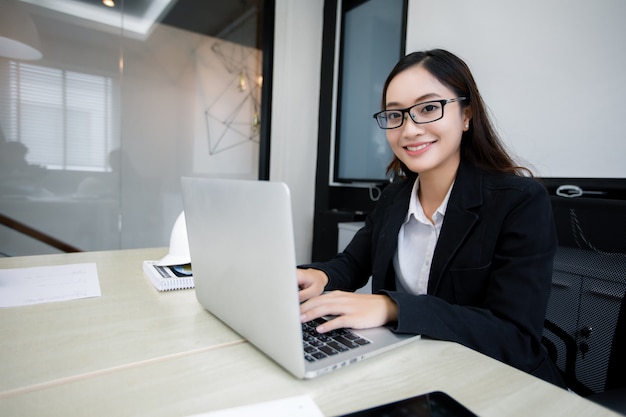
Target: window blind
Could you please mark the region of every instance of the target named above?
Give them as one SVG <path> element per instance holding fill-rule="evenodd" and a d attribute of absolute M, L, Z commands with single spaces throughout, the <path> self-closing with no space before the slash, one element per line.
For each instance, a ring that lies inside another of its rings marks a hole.
<path fill-rule="evenodd" d="M 3 107 L 8 110 L 7 125 L 4 131 L 7 140 L 19 141 L 28 147 L 28 163 L 42 165 L 49 169 L 95 171 L 109 171 L 108 156 L 112 146 L 112 78 L 25 63 L 10 61 L 8 68 L 8 78 L 5 73 L 3 78 L 8 81 L 8 94 L 2 94 Z"/>

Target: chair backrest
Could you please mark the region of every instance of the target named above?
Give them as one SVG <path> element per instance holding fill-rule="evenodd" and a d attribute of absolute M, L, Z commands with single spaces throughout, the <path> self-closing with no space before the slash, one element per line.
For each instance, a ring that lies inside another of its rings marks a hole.
<path fill-rule="evenodd" d="M 612 344 L 611 354 L 609 360 L 609 367 L 606 380 L 605 390 L 610 390 L 626 387 L 626 295 L 624 295 L 622 301 L 619 315 Z"/>
<path fill-rule="evenodd" d="M 601 392 L 607 390 L 607 377 L 613 366 L 612 355 L 619 359 L 619 353 L 612 347 L 624 331 L 619 330 L 624 319 L 619 316 L 624 314 L 624 298 L 626 291 L 626 256 L 619 254 L 604 254 L 586 250 L 560 247 L 555 257 L 552 290 L 547 312 L 544 333 L 544 342 L 557 365 L 561 369 L 570 388 L 582 395 Z"/>
<path fill-rule="evenodd" d="M 552 290 L 548 307 L 543 337 L 543 342 L 571 389 L 584 396 L 626 385 L 625 357 L 626 319 L 625 295 L 626 287 L 626 201 L 611 201 L 605 205 L 601 200 L 595 200 L 557 197 L 552 199 L 560 246 L 554 260 Z M 601 223 L 594 223 L 601 218 Z"/>

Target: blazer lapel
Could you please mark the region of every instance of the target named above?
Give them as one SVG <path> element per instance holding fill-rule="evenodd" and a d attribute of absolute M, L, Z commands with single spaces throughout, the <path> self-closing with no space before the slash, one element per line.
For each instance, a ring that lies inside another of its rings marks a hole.
<path fill-rule="evenodd" d="M 482 205 L 483 198 L 482 193 L 482 173 L 476 169 L 462 162 L 459 168 L 447 207 L 442 228 L 433 257 L 428 286 L 428 294 L 435 293 L 445 270 L 454 255 L 458 250 L 478 219 L 478 215 L 470 209 Z"/>
<path fill-rule="evenodd" d="M 414 181 L 407 181 L 402 189 L 396 195 L 390 205 L 387 216 L 384 221 L 385 222 L 381 229 L 382 231 L 377 244 L 378 250 L 376 265 L 379 265 L 384 269 L 380 270 L 381 276 L 385 278 L 385 283 L 380 284 L 386 288 L 395 288 L 395 275 L 393 272 L 393 259 L 397 246 L 399 230 L 406 217 L 408 210 L 409 201 L 414 182 Z"/>

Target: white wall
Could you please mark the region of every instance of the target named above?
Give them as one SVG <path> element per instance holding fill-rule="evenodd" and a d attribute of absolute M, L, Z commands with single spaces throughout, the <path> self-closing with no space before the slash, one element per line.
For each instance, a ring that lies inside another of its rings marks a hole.
<path fill-rule="evenodd" d="M 299 263 L 310 262 L 312 248 L 318 125 L 321 52 L 323 9 L 323 0 L 276 0 L 272 114 L 270 174 L 270 180 L 285 182 L 291 190 L 296 244 L 296 258 Z"/>
<path fill-rule="evenodd" d="M 623 126 L 626 113 L 626 24 L 626 3 L 622 0 L 535 0 L 517 1 L 485 0 L 451 0 L 439 1 L 409 0 L 407 38 L 407 52 L 435 48 L 447 49 L 463 58 L 471 68 L 479 88 L 492 112 L 497 126 L 509 148 L 539 175 L 546 177 L 567 177 L 626 178 L 626 140 Z"/>

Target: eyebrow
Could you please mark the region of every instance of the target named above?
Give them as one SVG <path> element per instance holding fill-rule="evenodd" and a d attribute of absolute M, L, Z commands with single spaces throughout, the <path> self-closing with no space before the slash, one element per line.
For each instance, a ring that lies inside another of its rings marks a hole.
<path fill-rule="evenodd" d="M 433 93 L 428 93 L 416 98 L 416 99 L 412 105 L 421 103 L 427 101 L 431 99 L 440 98 L 439 94 Z M 391 102 L 387 103 L 385 108 L 397 108 L 401 105 L 397 102 Z"/>

